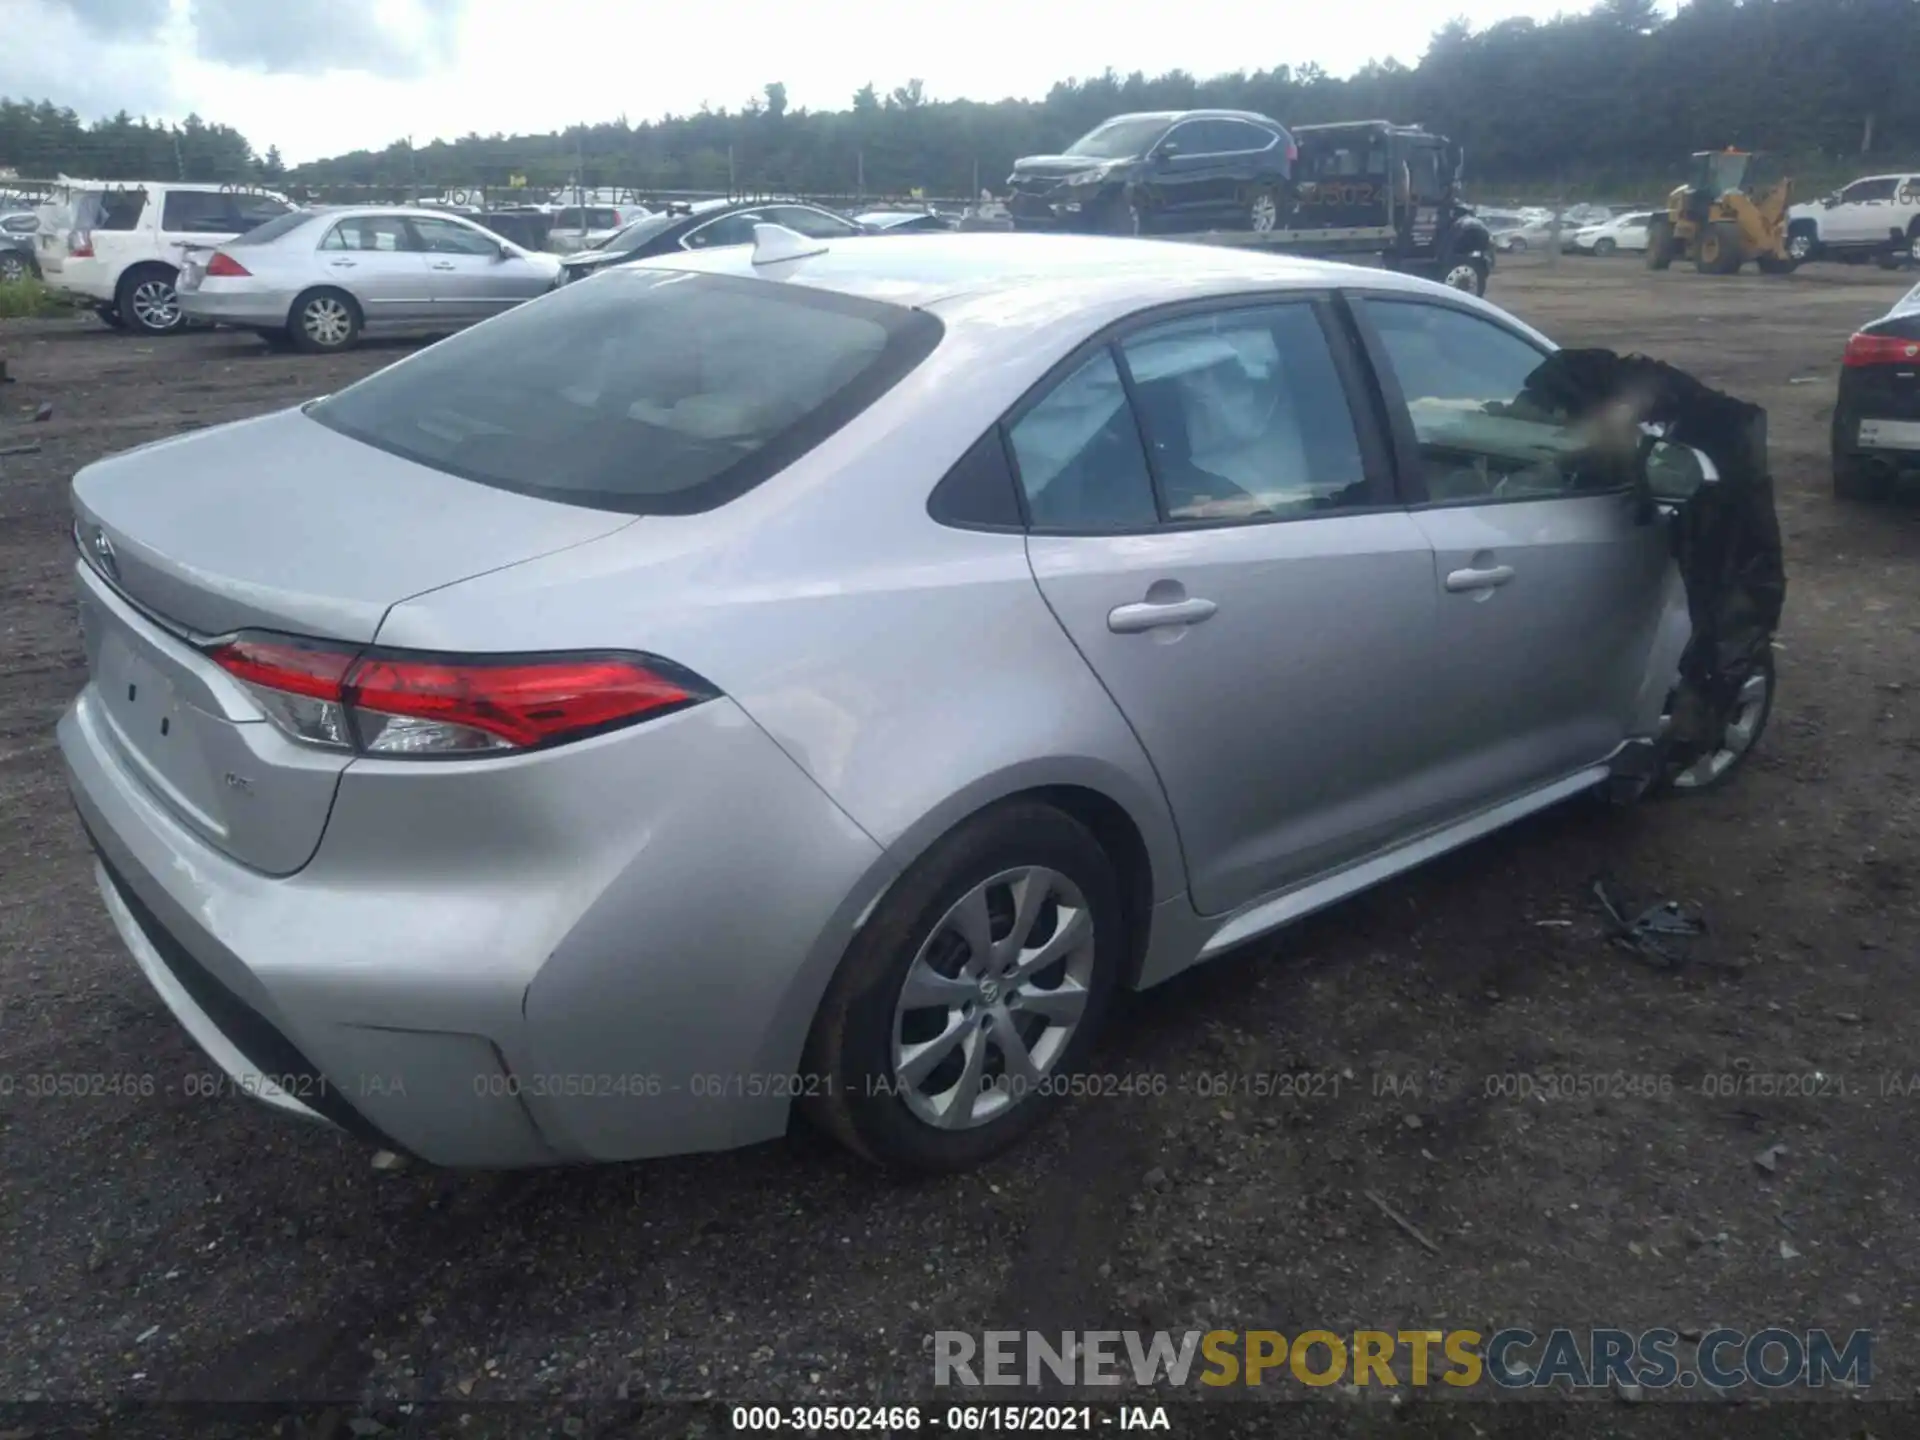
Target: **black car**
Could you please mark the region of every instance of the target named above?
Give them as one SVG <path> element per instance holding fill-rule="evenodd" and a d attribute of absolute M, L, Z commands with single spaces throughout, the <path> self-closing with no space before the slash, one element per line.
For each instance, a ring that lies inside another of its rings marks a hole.
<path fill-rule="evenodd" d="M 1916 287 L 1885 316 L 1862 327 L 1847 342 L 1832 425 L 1831 445 L 1835 496 L 1849 501 L 1885 498 L 1902 479 L 1920 479 L 1920 287 Z"/>
<path fill-rule="evenodd" d="M 1204 110 L 1129 114 L 1110 119 L 1056 155 L 1017 159 L 1009 181 L 1009 210 L 1016 229 L 1057 229 L 1128 234 L 1190 232 L 1231 228 L 1270 231 L 1283 213 L 1297 150 L 1291 135 L 1278 121 L 1251 111 Z"/>
<path fill-rule="evenodd" d="M 563 258 L 563 284 L 608 267 L 671 252 L 752 243 L 754 224 L 774 223 L 811 237 L 834 239 L 870 233 L 862 224 L 822 207 L 798 200 L 760 201 L 715 200 L 671 205 L 664 211 L 635 221 L 596 249 L 571 254 Z"/>

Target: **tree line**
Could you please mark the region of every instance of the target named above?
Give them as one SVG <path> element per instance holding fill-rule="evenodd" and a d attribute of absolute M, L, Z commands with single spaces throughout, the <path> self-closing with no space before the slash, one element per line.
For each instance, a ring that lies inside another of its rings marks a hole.
<path fill-rule="evenodd" d="M 1635 182 L 1681 172 L 1688 151 L 1732 145 L 1767 149 L 1823 166 L 1862 169 L 1920 157 L 1920 0 L 1688 0 L 1669 18 L 1650 0 L 1600 0 L 1591 10 L 1546 21 L 1515 19 L 1476 31 L 1458 20 L 1436 32 L 1418 66 L 1379 62 L 1343 79 L 1310 64 L 1200 78 L 1179 71 L 1061 80 L 1042 101 L 931 101 L 917 79 L 885 92 L 865 85 L 842 111 L 790 107 L 784 84 L 772 83 L 742 105 L 632 124 L 624 118 L 540 135 L 471 135 L 416 147 L 405 141 L 285 169 L 274 151 L 258 157 L 238 132 L 191 117 L 175 126 L 118 116 L 89 125 L 48 103 L 0 102 L 0 162 L 30 176 L 63 171 L 103 178 L 261 179 L 317 189 L 590 184 L 649 190 L 787 189 L 824 194 L 973 194 L 977 186 L 999 190 L 1015 157 L 1055 151 L 1119 111 L 1223 107 L 1255 110 L 1294 124 L 1378 117 L 1423 124 L 1462 143 L 1475 185 Z"/>

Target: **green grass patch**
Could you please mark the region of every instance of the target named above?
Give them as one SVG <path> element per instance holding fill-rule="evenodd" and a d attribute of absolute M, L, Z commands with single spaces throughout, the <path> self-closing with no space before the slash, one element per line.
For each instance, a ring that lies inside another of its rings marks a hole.
<path fill-rule="evenodd" d="M 0 319 L 57 316 L 70 314 L 70 306 L 58 299 L 39 280 L 30 279 L 11 283 L 0 282 Z"/>

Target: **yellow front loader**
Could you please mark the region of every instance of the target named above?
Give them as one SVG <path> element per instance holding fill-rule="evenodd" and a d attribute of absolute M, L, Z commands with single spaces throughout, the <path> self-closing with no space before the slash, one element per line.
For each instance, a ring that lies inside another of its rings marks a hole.
<path fill-rule="evenodd" d="M 1692 258 L 1698 272 L 1710 274 L 1735 274 L 1751 259 L 1764 274 L 1789 275 L 1799 264 L 1787 250 L 1787 219 L 1792 196 L 1792 180 L 1780 175 L 1766 155 L 1729 149 L 1695 154 L 1693 180 L 1671 192 L 1666 215 L 1656 215 L 1650 225 L 1646 261 L 1649 269 L 1666 270 L 1677 259 Z"/>

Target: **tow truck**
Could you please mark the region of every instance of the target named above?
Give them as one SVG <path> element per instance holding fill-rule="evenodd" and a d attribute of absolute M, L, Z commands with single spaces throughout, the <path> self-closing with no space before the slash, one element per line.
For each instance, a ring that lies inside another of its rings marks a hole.
<path fill-rule="evenodd" d="M 1459 198 L 1464 156 L 1459 146 L 1421 127 L 1372 120 L 1290 127 L 1299 149 L 1289 196 L 1267 228 L 1207 231 L 1183 237 L 1199 243 L 1228 245 L 1378 265 L 1435 280 L 1468 293 L 1483 295 L 1494 264 L 1495 248 L 1489 230 Z"/>

